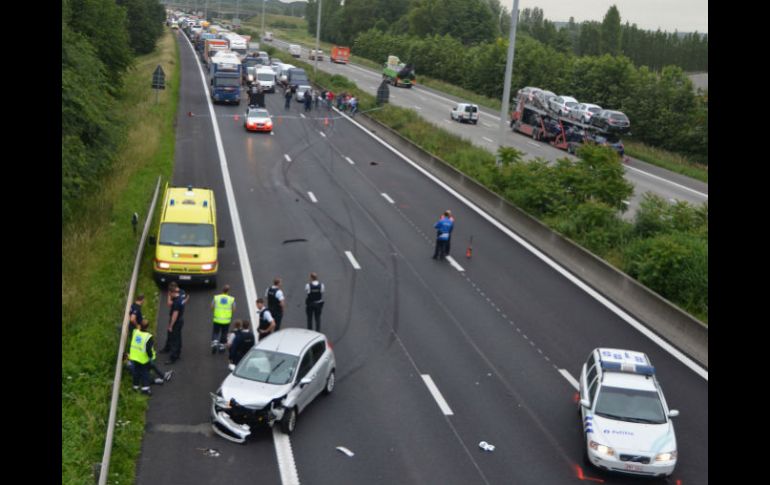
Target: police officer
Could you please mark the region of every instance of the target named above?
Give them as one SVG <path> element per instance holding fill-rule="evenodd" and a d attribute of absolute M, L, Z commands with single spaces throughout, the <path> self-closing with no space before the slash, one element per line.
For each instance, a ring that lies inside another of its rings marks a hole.
<path fill-rule="evenodd" d="M 253 334 L 250 327 L 251 325 L 248 320 L 242 320 L 242 327 L 235 335 L 232 345 L 231 344 L 229 355 L 231 363 L 237 365 L 245 354 L 253 347 L 255 342 Z"/>
<path fill-rule="evenodd" d="M 223 352 L 225 347 L 225 343 L 227 339 L 227 335 L 232 318 L 236 306 L 234 297 L 229 295 L 230 285 L 224 285 L 222 293 L 214 296 L 211 305 L 213 312 L 213 327 L 211 347 L 211 353 L 214 354 L 219 348 L 219 352 Z"/>
<path fill-rule="evenodd" d="M 255 83 L 250 86 L 249 91 L 249 107 L 257 107 L 258 105 L 258 88 L 255 81 Z"/>
<path fill-rule="evenodd" d="M 267 307 L 271 314 L 275 320 L 276 326 L 275 331 L 280 330 L 281 323 L 286 305 L 285 298 L 281 285 L 281 279 L 277 277 L 273 280 L 273 285 L 266 290 L 265 296 L 267 299 Z"/>
<path fill-rule="evenodd" d="M 187 299 L 178 286 L 172 292 L 170 296 L 172 297 L 171 314 L 168 330 L 170 335 L 169 350 L 170 354 L 169 359 L 165 364 L 173 364 L 181 357 L 182 341 L 182 331 L 184 324 L 184 310 Z"/>
<path fill-rule="evenodd" d="M 261 340 L 273 332 L 276 328 L 276 323 L 270 311 L 265 306 L 264 298 L 258 298 L 256 302 L 257 306 L 258 320 L 257 327 L 258 339 Z"/>
<path fill-rule="evenodd" d="M 153 347 L 154 343 L 152 335 L 148 331 L 148 321 L 145 319 L 141 321 L 139 328 L 135 328 L 132 333 L 130 346 L 129 359 L 133 365 L 133 390 L 139 390 L 141 384 L 141 392 L 147 395 L 151 395 L 149 369 L 149 362 L 155 356 Z"/>
<path fill-rule="evenodd" d="M 320 332 L 320 318 L 322 309 L 324 304 L 323 295 L 325 291 L 324 284 L 318 281 L 318 275 L 314 272 L 310 272 L 310 282 L 304 287 L 307 295 L 305 305 L 306 303 L 307 327 L 308 329 L 313 330 L 312 321 L 315 316 L 316 327 L 315 330 Z"/>

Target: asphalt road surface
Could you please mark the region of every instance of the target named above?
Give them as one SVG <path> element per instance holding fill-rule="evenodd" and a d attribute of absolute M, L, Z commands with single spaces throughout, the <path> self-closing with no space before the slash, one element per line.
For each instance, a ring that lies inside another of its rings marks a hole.
<path fill-rule="evenodd" d="M 463 124 L 450 120 L 449 114 L 453 104 L 464 100 L 418 85 L 410 89 L 389 86 L 391 104 L 416 110 L 424 119 L 489 151 L 496 152 L 498 146 L 499 128 L 499 113 L 481 106 L 481 115 L 478 125 Z M 626 179 L 634 185 L 634 193 L 629 202 L 629 208 L 623 216 L 630 219 L 638 209 L 644 193 L 652 192 L 668 200 L 678 200 L 698 204 L 708 201 L 708 184 L 663 169 L 636 159 L 631 158 L 625 166 Z M 345 76 L 355 82 L 358 87 L 375 96 L 382 79 L 381 72 L 375 72 L 368 68 L 352 64 L 336 64 L 330 62 L 325 52 L 325 59 L 316 64 L 321 71 Z M 513 133 L 507 123 L 504 135 L 504 144 L 515 148 L 525 153 L 525 159 L 541 158 L 550 161 L 573 156 L 546 143 L 536 141 L 519 133 Z M 289 43 L 274 39 L 272 46 L 287 51 Z M 301 60 L 313 64 L 308 58 L 309 50 L 302 48 Z M 293 57 L 282 51 L 280 57 L 284 62 L 291 63 Z"/>
<path fill-rule="evenodd" d="M 708 484 L 708 383 L 460 201 L 379 144 L 350 121 L 324 109 L 307 113 L 295 102 L 285 111 L 280 92 L 266 97 L 276 125 L 273 134 L 245 133 L 242 118 L 246 105 L 214 107 L 235 200 L 255 286 L 262 295 L 274 276 L 282 276 L 288 304 L 283 327 L 305 327 L 304 286 L 312 270 L 327 287 L 322 330 L 332 341 L 337 360 L 337 386 L 331 396 L 319 396 L 300 416 L 290 441 L 299 481 L 306 484 L 570 484 L 585 479 L 615 484 L 651 481 L 605 474 L 582 465 L 583 435 L 575 400 L 576 390 L 564 374 L 577 378 L 589 351 L 600 345 L 646 351 L 656 368 L 670 406 L 682 412 L 675 420 L 680 465 L 668 484 Z M 281 483 L 272 431 L 262 430 L 244 446 L 227 442 L 209 430 L 209 396 L 228 373 L 225 356 L 209 354 L 211 325 L 209 303 L 218 289 L 188 288 L 191 298 L 186 310 L 182 359 L 172 366 L 177 376 L 151 396 L 137 476 L 140 485 Z M 182 74 L 173 184 L 211 187 L 216 193 L 220 236 L 228 241 L 220 253 L 219 286 L 229 282 L 238 307 L 234 318 L 250 317 L 236 239 L 204 87 L 189 43 L 179 35 Z M 456 264 L 432 260 L 435 220 L 449 207 L 457 220 L 451 249 Z M 469 237 L 473 236 L 473 258 L 463 257 Z M 480 440 L 495 445 L 493 453 L 478 449 Z M 356 454 L 351 458 L 335 450 L 342 445 Z M 217 449 L 218 457 L 205 456 L 207 449 Z M 169 310 L 161 304 L 161 323 Z"/>

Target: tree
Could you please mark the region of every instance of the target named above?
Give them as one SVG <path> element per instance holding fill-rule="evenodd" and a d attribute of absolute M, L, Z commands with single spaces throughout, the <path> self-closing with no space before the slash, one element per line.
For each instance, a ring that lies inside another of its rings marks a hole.
<path fill-rule="evenodd" d="M 593 55 L 599 55 L 600 53 L 601 34 L 599 24 L 595 22 L 583 22 L 581 26 L 580 33 L 578 40 L 578 50 L 577 54 L 580 56 Z"/>
<path fill-rule="evenodd" d="M 126 8 L 128 33 L 130 38 L 130 45 L 133 51 L 137 54 L 146 54 L 152 52 L 158 39 L 161 35 L 163 30 L 163 22 L 165 18 L 165 8 L 156 0 L 118 0 L 117 3 Z"/>
<path fill-rule="evenodd" d="M 601 27 L 600 48 L 600 53 L 608 53 L 612 55 L 616 55 L 620 53 L 621 41 L 621 21 L 619 12 L 616 6 L 612 5 L 608 10 L 604 17 Z"/>

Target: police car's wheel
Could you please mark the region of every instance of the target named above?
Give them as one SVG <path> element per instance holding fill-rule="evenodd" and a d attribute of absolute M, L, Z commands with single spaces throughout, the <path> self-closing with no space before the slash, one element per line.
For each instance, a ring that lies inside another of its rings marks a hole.
<path fill-rule="evenodd" d="M 330 373 L 327 379 L 325 388 L 324 389 L 324 393 L 328 395 L 329 394 L 331 394 L 334 388 L 335 384 L 335 373 L 334 368 Z"/>
<path fill-rule="evenodd" d="M 286 411 L 281 421 L 281 427 L 283 432 L 288 435 L 292 434 L 294 430 L 296 425 L 297 413 L 296 408 L 291 408 Z"/>

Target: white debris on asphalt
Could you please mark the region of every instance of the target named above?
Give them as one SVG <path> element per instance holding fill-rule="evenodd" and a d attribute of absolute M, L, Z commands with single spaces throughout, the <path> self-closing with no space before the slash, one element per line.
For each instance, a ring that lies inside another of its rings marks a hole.
<path fill-rule="evenodd" d="M 490 444 L 485 441 L 481 441 L 479 444 L 479 446 L 482 450 L 487 451 L 494 451 L 495 447 L 495 446 Z"/>
<path fill-rule="evenodd" d="M 344 453 L 345 454 L 349 457 L 353 457 L 354 455 L 354 453 L 345 447 L 341 446 L 339 446 L 335 448 L 337 449 L 337 450 Z"/>

